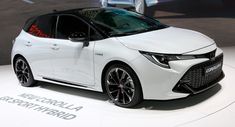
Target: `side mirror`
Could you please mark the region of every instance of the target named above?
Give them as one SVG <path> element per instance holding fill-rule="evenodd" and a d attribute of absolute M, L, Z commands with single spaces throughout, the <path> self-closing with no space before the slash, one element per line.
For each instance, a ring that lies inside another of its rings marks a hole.
<path fill-rule="evenodd" d="M 71 34 L 70 34 L 68 38 L 69 38 L 70 41 L 75 42 L 81 42 L 85 45 L 83 46 L 88 46 L 89 45 L 89 41 L 87 35 L 85 33 L 81 32 L 75 32 Z"/>

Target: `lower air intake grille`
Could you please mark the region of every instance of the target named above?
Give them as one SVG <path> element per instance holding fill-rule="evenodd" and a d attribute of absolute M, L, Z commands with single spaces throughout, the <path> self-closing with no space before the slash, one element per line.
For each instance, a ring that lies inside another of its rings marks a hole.
<path fill-rule="evenodd" d="M 214 60 L 210 60 L 199 64 L 195 65 L 188 70 L 177 84 L 173 90 L 173 91 L 177 92 L 188 93 L 194 93 L 194 94 L 202 91 L 208 88 L 209 88 L 216 83 L 221 80 L 224 76 L 222 69 L 223 61 L 223 56 L 221 53 L 221 55 L 216 57 Z"/>

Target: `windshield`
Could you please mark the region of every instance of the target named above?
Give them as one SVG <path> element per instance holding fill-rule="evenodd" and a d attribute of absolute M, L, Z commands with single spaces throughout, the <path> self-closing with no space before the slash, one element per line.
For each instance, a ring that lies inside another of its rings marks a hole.
<path fill-rule="evenodd" d="M 156 20 L 137 13 L 124 10 L 124 9 L 109 8 L 107 9 L 101 9 L 85 10 L 81 10 L 79 13 L 89 19 L 102 31 L 110 36 L 122 36 L 140 33 L 155 30 L 162 29 L 167 27 L 167 26 L 162 24 L 158 21 Z"/>

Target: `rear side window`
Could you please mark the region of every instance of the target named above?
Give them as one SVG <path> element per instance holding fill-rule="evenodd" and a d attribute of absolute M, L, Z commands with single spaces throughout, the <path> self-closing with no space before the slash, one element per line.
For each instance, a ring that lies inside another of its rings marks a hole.
<path fill-rule="evenodd" d="M 32 24 L 36 21 L 36 17 L 31 17 L 33 18 L 30 18 L 26 21 L 24 26 L 23 29 L 24 31 L 28 31 Z"/>
<path fill-rule="evenodd" d="M 54 36 L 54 31 L 56 20 L 56 16 L 52 16 L 46 15 L 48 16 L 42 16 L 38 17 L 30 27 L 29 27 L 27 32 L 35 36 L 40 37 L 49 38 L 53 38 Z"/>

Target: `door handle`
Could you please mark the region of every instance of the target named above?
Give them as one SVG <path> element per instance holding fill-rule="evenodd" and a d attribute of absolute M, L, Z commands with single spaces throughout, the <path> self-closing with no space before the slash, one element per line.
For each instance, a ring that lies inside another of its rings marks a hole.
<path fill-rule="evenodd" d="M 55 50 L 59 50 L 59 48 L 57 44 L 53 44 L 51 47 L 51 49 Z"/>
<path fill-rule="evenodd" d="M 31 42 L 29 40 L 25 45 L 29 47 L 32 46 Z"/>

